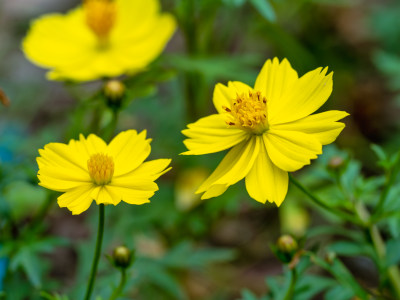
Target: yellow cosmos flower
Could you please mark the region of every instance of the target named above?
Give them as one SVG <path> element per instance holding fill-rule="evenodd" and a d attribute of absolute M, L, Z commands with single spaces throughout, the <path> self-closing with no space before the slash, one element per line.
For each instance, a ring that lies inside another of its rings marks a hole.
<path fill-rule="evenodd" d="M 82 134 L 79 140 L 70 140 L 69 144 L 55 143 L 47 144 L 44 148 L 39 150 L 40 157 L 37 158 L 39 168 L 38 175 L 40 185 L 46 188 L 64 193 L 58 199 L 59 207 L 66 207 L 74 214 L 80 214 L 89 208 L 93 200 L 98 204 L 110 204 L 117 205 L 121 200 L 127 203 L 140 205 L 149 202 L 149 198 L 153 196 L 158 187 L 154 181 L 160 176 L 169 170 L 170 159 L 160 159 L 144 162 L 151 150 L 150 139 L 146 139 L 146 131 L 142 131 L 139 135 L 134 129 L 119 133 L 108 145 L 100 138 L 92 134 L 85 139 Z"/>
<path fill-rule="evenodd" d="M 52 69 L 48 74 L 49 79 L 58 80 L 67 79 L 79 81 L 93 80 L 103 77 L 114 77 L 128 72 L 134 73 L 143 69 L 160 54 L 176 28 L 176 22 L 170 14 L 165 13 L 161 14 L 158 0 L 84 0 L 83 5 L 65 14 L 51 14 L 45 15 L 34 21 L 23 43 L 23 49 L 27 57 L 39 66 Z"/>
<path fill-rule="evenodd" d="M 346 112 L 333 110 L 311 115 L 326 102 L 332 91 L 332 72 L 326 75 L 327 69 L 319 68 L 300 77 L 285 58 L 281 63 L 276 57 L 272 60 L 267 60 L 256 80 L 254 88 L 240 82 L 229 82 L 228 86 L 217 84 L 214 91 L 213 101 L 218 113 L 200 119 L 181 132 L 188 137 L 184 142 L 189 151 L 182 153 L 188 155 L 199 155 L 221 151 L 232 147 L 217 168 L 196 192 L 203 193 L 202 200 L 218 196 L 225 192 L 228 187 L 245 178 L 246 188 L 250 196 L 260 202 L 274 202 L 279 206 L 285 198 L 288 187 L 288 173 L 301 168 L 322 153 L 322 146 L 333 142 L 345 126 L 342 122 L 336 122 L 348 115 Z"/>

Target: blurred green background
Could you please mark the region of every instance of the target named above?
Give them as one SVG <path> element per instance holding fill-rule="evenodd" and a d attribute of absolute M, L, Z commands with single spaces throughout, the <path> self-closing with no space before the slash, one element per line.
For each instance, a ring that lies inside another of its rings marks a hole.
<path fill-rule="evenodd" d="M 184 150 L 182 130 L 190 122 L 214 112 L 212 104 L 212 91 L 216 83 L 238 80 L 252 85 L 265 60 L 276 56 L 281 59 L 286 57 L 301 75 L 320 66 L 328 66 L 334 73 L 334 89 L 329 101 L 321 110 L 332 109 L 345 110 L 351 114 L 344 120 L 346 127 L 335 144 L 363 163 L 361 173 L 372 175 L 379 173 L 370 143 L 378 144 L 390 152 L 399 149 L 400 69 L 400 6 L 399 1 L 311 0 L 161 0 L 163 10 L 174 14 L 180 26 L 163 54 L 145 72 L 124 80 L 128 89 L 117 131 L 128 129 L 148 130 L 148 136 L 153 138 L 151 158 L 172 158 L 173 169 L 158 180 L 160 189 L 147 205 L 133 206 L 122 203 L 115 207 L 108 207 L 103 252 L 111 254 L 114 247 L 123 244 L 136 249 L 137 259 L 131 270 L 127 286 L 127 299 L 238 299 L 244 287 L 259 296 L 268 290 L 265 277 L 282 273 L 280 262 L 273 255 L 269 247 L 283 232 L 302 236 L 308 228 L 322 222 L 302 197 L 292 189 L 279 211 L 273 204 L 262 205 L 248 198 L 243 182 L 232 187 L 222 196 L 202 202 L 192 193 L 217 165 L 225 153 L 194 157 L 178 156 Z M 65 142 L 81 133 L 86 134 L 95 110 L 104 105 L 104 99 L 91 97 L 102 84 L 98 82 L 76 85 L 45 80 L 45 70 L 36 67 L 25 58 L 21 50 L 21 42 L 32 19 L 49 12 L 66 12 L 80 1 L 22 0 L 0 0 L 0 86 L 12 101 L 9 107 L 0 108 L 0 252 L 14 254 L 0 264 L 7 266 L 7 275 L 1 282 L 5 291 L 13 291 L 13 299 L 40 299 L 39 292 L 43 290 L 68 294 L 72 300 L 81 297 L 88 274 L 94 245 L 96 218 L 95 205 L 81 215 L 73 217 L 67 209 L 59 209 L 54 200 L 58 195 L 37 186 L 37 150 L 50 142 Z M 118 281 L 118 274 L 103 255 L 95 293 L 106 298 Z M 296 174 L 317 188 L 324 185 L 323 179 L 317 180 L 320 171 L 338 150 L 332 145 L 318 161 Z M 365 262 L 349 261 L 357 274 L 372 272 L 363 280 L 374 283 L 377 271 Z M 103 124 L 107 124 L 110 116 L 108 111 L 100 116 Z"/>

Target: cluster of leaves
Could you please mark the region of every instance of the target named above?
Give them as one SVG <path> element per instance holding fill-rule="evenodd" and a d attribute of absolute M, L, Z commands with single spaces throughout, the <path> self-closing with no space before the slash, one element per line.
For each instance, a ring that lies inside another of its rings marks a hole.
<path fill-rule="evenodd" d="M 304 180 L 314 184 L 319 198 L 325 205 L 318 209 L 325 218 L 322 223 L 311 227 L 300 239 L 302 245 L 286 268 L 283 276 L 267 278 L 266 283 L 269 289 L 268 294 L 260 298 L 246 289 L 242 294 L 242 300 L 284 300 L 288 299 L 301 300 L 311 299 L 321 294 L 326 299 L 336 299 L 340 300 L 353 299 L 397 299 L 399 290 L 398 271 L 397 266 L 400 262 L 400 247 L 398 201 L 399 163 L 400 151 L 389 157 L 377 144 L 372 147 L 378 158 L 378 165 L 384 170 L 384 175 L 364 176 L 361 171 L 361 164 L 344 153 L 330 146 L 313 170 L 304 176 Z M 293 298 L 287 298 L 294 274 L 298 277 L 294 287 Z M 274 251 L 282 261 L 282 256 L 277 248 L 273 246 Z M 342 219 L 344 212 L 353 218 Z M 346 261 L 346 256 L 353 259 Z M 363 277 L 363 272 L 368 275 Z"/>

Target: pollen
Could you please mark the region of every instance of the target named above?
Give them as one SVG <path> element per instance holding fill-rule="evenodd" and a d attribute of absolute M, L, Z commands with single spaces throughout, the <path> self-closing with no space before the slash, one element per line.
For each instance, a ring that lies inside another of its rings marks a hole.
<path fill-rule="evenodd" d="M 86 17 L 86 22 L 88 26 L 97 37 L 101 45 L 107 44 L 108 42 L 109 35 L 115 23 L 116 15 L 116 6 L 113 0 L 84 0 L 84 9 Z"/>
<path fill-rule="evenodd" d="M 110 183 L 112 179 L 114 172 L 114 163 L 113 158 L 105 154 L 101 153 L 96 153 L 98 154 L 93 154 L 90 158 L 87 163 L 89 173 L 91 178 L 95 184 L 100 185 L 104 185 Z"/>
<path fill-rule="evenodd" d="M 255 92 L 250 91 L 247 93 L 237 94 L 236 98 L 231 100 L 231 107 L 222 107 L 226 112 L 230 113 L 230 118 L 226 122 L 229 126 L 233 126 L 248 130 L 256 134 L 260 134 L 268 130 L 269 126 L 268 124 L 267 111 L 267 99 L 259 91 Z"/>

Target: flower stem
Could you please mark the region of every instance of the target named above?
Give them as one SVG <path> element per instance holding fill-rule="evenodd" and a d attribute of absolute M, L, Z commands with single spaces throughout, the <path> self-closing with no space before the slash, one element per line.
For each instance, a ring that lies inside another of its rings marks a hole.
<path fill-rule="evenodd" d="M 98 264 L 100 256 L 103 237 L 104 227 L 104 216 L 105 208 L 104 204 L 100 204 L 99 207 L 99 217 L 98 228 L 96 246 L 91 271 L 85 297 L 84 299 L 86 300 L 90 300 L 91 294 L 92 293 L 95 280 L 97 271 Z"/>
<path fill-rule="evenodd" d="M 295 178 L 291 175 L 289 173 L 289 178 L 292 183 L 307 196 L 311 200 L 316 204 L 321 207 L 330 212 L 335 214 L 341 218 L 355 224 L 362 225 L 362 221 L 361 223 L 359 219 L 354 218 L 354 216 L 335 208 L 329 206 L 325 203 L 318 197 L 315 195 L 308 189 L 304 186 Z"/>
<path fill-rule="evenodd" d="M 295 268 L 291 269 L 291 274 L 290 285 L 283 300 L 292 300 L 293 298 L 295 287 L 295 286 L 297 279 L 297 273 Z"/>
<path fill-rule="evenodd" d="M 367 229 L 370 236 L 376 253 L 381 265 L 385 263 L 386 253 L 386 247 L 385 243 L 377 226 L 370 222 L 370 215 L 363 203 L 359 202 L 356 206 L 356 210 L 357 212 L 366 223 L 369 224 Z M 396 299 L 400 299 L 400 273 L 398 268 L 395 265 L 388 268 L 386 272 L 387 272 L 389 280 L 391 284 L 396 295 Z"/>
<path fill-rule="evenodd" d="M 119 285 L 114 291 L 111 296 L 109 300 L 113 300 L 117 299 L 120 294 L 121 294 L 126 283 L 126 269 L 124 268 L 125 269 L 121 269 L 121 277 Z"/>

